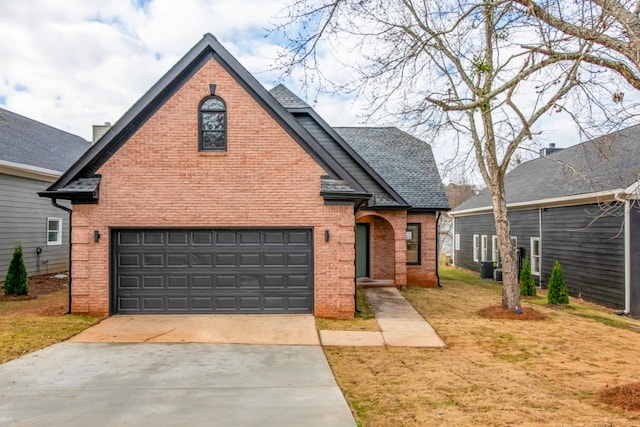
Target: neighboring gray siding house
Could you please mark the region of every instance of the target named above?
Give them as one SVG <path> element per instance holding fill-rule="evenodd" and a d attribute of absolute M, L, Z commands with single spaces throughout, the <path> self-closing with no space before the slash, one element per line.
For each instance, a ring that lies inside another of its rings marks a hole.
<path fill-rule="evenodd" d="M 44 190 L 50 185 L 90 147 L 90 143 L 79 137 L 0 108 L 0 282 L 4 281 L 14 249 L 18 244 L 22 246 L 26 268 L 29 276 L 64 271 L 68 270 L 69 242 L 69 214 L 51 205 L 51 201 L 39 197 L 37 193 Z"/>
<path fill-rule="evenodd" d="M 530 261 L 539 285 L 546 286 L 555 260 L 560 262 L 571 295 L 640 316 L 640 209 L 638 188 L 640 175 L 640 126 L 634 126 L 566 149 L 543 149 L 546 155 L 518 166 L 506 176 L 506 195 L 509 212 L 512 239 Z M 465 268 L 480 271 L 482 261 L 499 262 L 490 197 L 486 188 L 476 197 L 472 197 L 451 212 L 454 219 L 454 264 Z"/>

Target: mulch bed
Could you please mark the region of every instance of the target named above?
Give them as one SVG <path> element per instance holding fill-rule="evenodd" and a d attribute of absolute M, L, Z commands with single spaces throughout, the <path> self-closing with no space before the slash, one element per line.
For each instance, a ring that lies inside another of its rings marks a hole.
<path fill-rule="evenodd" d="M 57 274 L 53 273 L 48 275 L 34 276 L 28 279 L 29 286 L 28 295 L 22 295 L 18 296 L 10 295 L 4 295 L 4 286 L 0 287 L 0 301 L 20 301 L 38 298 L 40 296 L 66 289 L 68 284 L 68 277 L 59 279 L 54 277 Z"/>
<path fill-rule="evenodd" d="M 505 310 L 499 305 L 495 306 L 492 306 L 479 310 L 478 314 L 484 318 L 495 319 L 520 320 L 543 320 L 547 318 L 544 314 L 537 311 L 529 307 L 522 307 L 520 315 L 514 311 L 516 310 Z"/>
<path fill-rule="evenodd" d="M 640 382 L 630 384 L 612 387 L 607 387 L 601 390 L 598 396 L 599 400 L 604 403 L 621 408 L 627 411 L 640 411 Z"/>

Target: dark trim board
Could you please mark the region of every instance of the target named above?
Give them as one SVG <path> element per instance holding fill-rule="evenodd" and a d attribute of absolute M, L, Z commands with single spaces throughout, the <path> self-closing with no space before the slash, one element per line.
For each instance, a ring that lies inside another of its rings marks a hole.
<path fill-rule="evenodd" d="M 151 314 L 244 313 L 266 314 L 271 313 L 313 313 L 314 289 L 313 228 L 269 228 L 117 228 L 111 230 L 111 267 L 110 302 L 111 314 Z"/>

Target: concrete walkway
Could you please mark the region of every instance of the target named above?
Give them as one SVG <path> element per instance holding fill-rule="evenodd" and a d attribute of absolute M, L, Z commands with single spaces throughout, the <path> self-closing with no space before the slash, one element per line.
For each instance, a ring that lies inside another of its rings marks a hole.
<path fill-rule="evenodd" d="M 437 334 L 431 326 L 405 299 L 395 287 L 385 287 L 381 288 L 369 288 L 363 289 L 373 310 L 381 332 L 369 331 L 335 331 L 323 330 L 319 331 L 322 345 L 329 346 L 376 346 L 411 347 L 432 347 L 441 348 L 446 347 L 445 343 Z"/>

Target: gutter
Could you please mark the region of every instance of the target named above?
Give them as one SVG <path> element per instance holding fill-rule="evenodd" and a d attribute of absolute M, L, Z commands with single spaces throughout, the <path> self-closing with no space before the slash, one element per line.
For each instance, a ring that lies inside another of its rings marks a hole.
<path fill-rule="evenodd" d="M 71 314 L 72 294 L 71 290 L 72 288 L 72 225 L 72 209 L 68 208 L 57 203 L 57 199 L 52 197 L 51 202 L 54 207 L 55 207 L 65 211 L 69 214 L 69 253 L 68 258 L 69 269 L 68 288 L 68 309 L 66 314 Z"/>
<path fill-rule="evenodd" d="M 441 213 L 439 210 L 436 215 L 435 230 L 436 230 L 435 247 L 436 262 L 435 263 L 435 272 L 437 280 L 437 284 L 438 288 L 442 288 L 441 281 L 440 283 L 439 268 L 439 245 L 438 238 L 439 234 L 438 229 L 439 225 L 439 221 L 441 217 Z"/>

